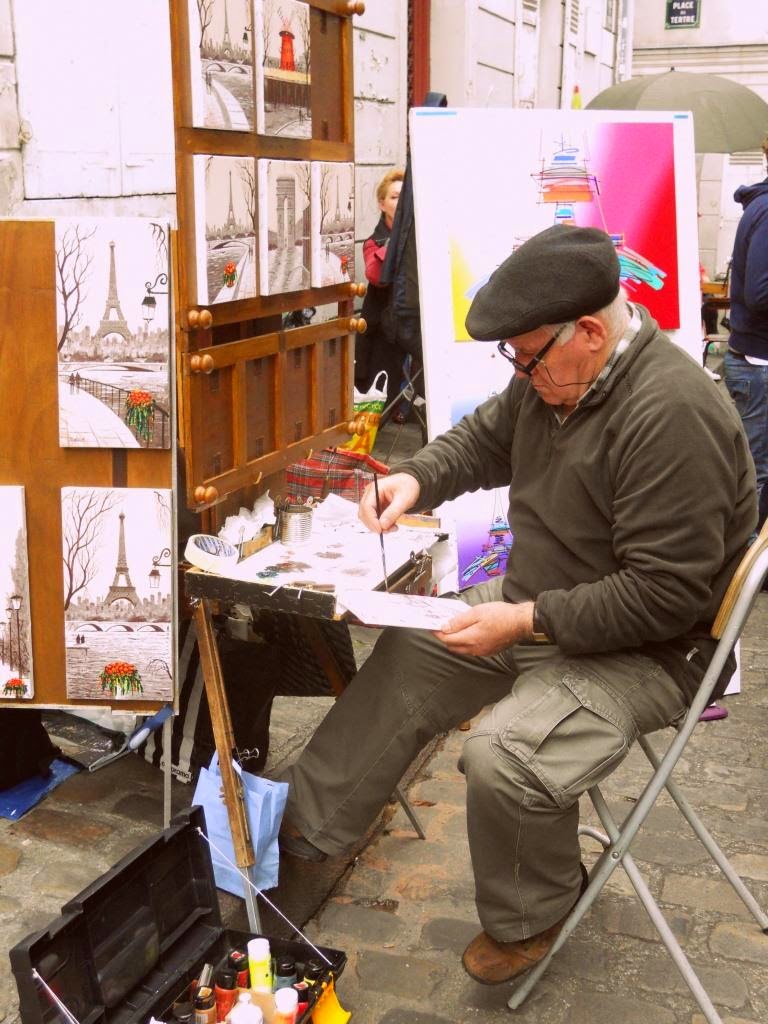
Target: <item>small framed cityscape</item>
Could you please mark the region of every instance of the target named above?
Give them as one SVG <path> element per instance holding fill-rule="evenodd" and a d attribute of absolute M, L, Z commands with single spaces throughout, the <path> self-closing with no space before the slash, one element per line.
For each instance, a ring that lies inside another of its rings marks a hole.
<path fill-rule="evenodd" d="M 63 606 L 66 660 L 66 692 L 69 700 L 172 700 L 174 672 L 172 521 L 171 493 L 170 489 L 70 487 L 61 489 L 62 520 Z"/>
<path fill-rule="evenodd" d="M 55 272 L 56 276 L 59 442 L 61 447 L 102 448 L 171 448 L 169 276 L 169 225 L 144 218 L 116 217 L 112 218 L 59 218 L 55 224 Z"/>

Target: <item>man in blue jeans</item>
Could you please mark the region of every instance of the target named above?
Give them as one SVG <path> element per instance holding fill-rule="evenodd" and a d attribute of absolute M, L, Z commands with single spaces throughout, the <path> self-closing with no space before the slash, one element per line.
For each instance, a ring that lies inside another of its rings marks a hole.
<path fill-rule="evenodd" d="M 737 188 L 733 198 L 745 208 L 735 237 L 731 275 L 730 338 L 725 360 L 725 382 L 741 416 L 756 469 L 759 513 L 758 531 L 768 515 L 768 177 L 762 183 Z M 762 145 L 768 159 L 768 137 Z"/>

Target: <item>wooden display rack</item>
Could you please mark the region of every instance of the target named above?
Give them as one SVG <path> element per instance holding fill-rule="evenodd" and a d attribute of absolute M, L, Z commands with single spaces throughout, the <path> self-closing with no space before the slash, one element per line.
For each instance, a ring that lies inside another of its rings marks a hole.
<path fill-rule="evenodd" d="M 171 488 L 173 451 L 168 449 L 61 448 L 59 442 L 55 245 L 53 221 L 0 221 L 0 307 L 4 312 L 0 325 L 0 484 L 25 486 L 34 694 L 32 700 L 3 700 L 0 706 L 30 707 L 107 706 L 146 715 L 163 705 L 164 701 L 124 699 L 70 700 L 66 692 L 61 487 L 106 487 Z"/>
<path fill-rule="evenodd" d="M 365 330 L 365 322 L 352 316 L 354 296 L 364 294 L 365 286 L 354 282 L 205 306 L 197 305 L 193 157 L 200 154 L 317 161 L 354 162 L 352 31 L 351 16 L 365 11 L 363 3 L 328 0 L 309 0 L 312 80 L 311 103 L 313 138 L 303 139 L 193 127 L 190 52 L 190 21 L 188 0 L 170 0 L 178 213 L 178 256 L 175 285 L 179 436 L 185 457 L 187 505 L 196 511 L 208 510 L 223 499 L 304 457 L 308 451 L 349 440 L 353 389 L 354 333 Z M 338 302 L 338 317 L 325 322 L 287 330 L 282 329 L 283 313 Z"/>

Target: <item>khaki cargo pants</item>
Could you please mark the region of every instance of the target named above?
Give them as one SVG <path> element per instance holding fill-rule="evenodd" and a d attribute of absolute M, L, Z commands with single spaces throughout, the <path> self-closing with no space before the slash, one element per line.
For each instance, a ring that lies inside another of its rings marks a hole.
<path fill-rule="evenodd" d="M 685 710 L 682 692 L 661 666 L 642 655 L 624 652 L 566 657 L 554 646 L 513 646 L 496 655 L 482 658 L 451 654 L 430 632 L 387 628 L 364 665 L 321 724 L 297 763 L 286 774 L 290 788 L 286 815 L 309 840 L 330 855 L 338 853 L 358 839 L 376 817 L 419 750 L 432 738 L 487 709 L 465 741 L 460 763 L 467 782 L 467 823 L 479 918 L 485 930 L 501 942 L 527 938 L 554 923 L 570 909 L 579 892 L 578 798 L 587 788 L 603 779 L 620 764 L 637 736 L 659 729 L 680 717 Z M 500 598 L 500 579 L 467 590 L 461 597 L 470 605 Z"/>

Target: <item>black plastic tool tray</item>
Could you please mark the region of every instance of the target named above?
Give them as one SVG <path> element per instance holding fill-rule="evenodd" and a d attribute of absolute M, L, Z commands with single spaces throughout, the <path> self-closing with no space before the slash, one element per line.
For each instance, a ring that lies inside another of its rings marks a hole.
<path fill-rule="evenodd" d="M 168 829 L 141 845 L 64 906 L 61 914 L 48 928 L 30 935 L 9 951 L 19 995 L 21 1024 L 59 1024 L 64 1017 L 32 974 L 33 967 L 81 1024 L 148 1024 L 151 1015 L 162 1016 L 195 978 L 204 962 L 218 964 L 233 947 L 243 948 L 251 934 L 223 929 L 208 845 L 196 830 L 205 828 L 203 810 L 197 806 L 177 816 Z M 288 952 L 300 963 L 317 954 L 305 943 L 270 939 L 273 956 Z M 328 969 L 338 978 L 346 963 L 345 952 L 318 946 L 333 965 Z M 298 1019 L 309 1020 L 313 1005 Z"/>

